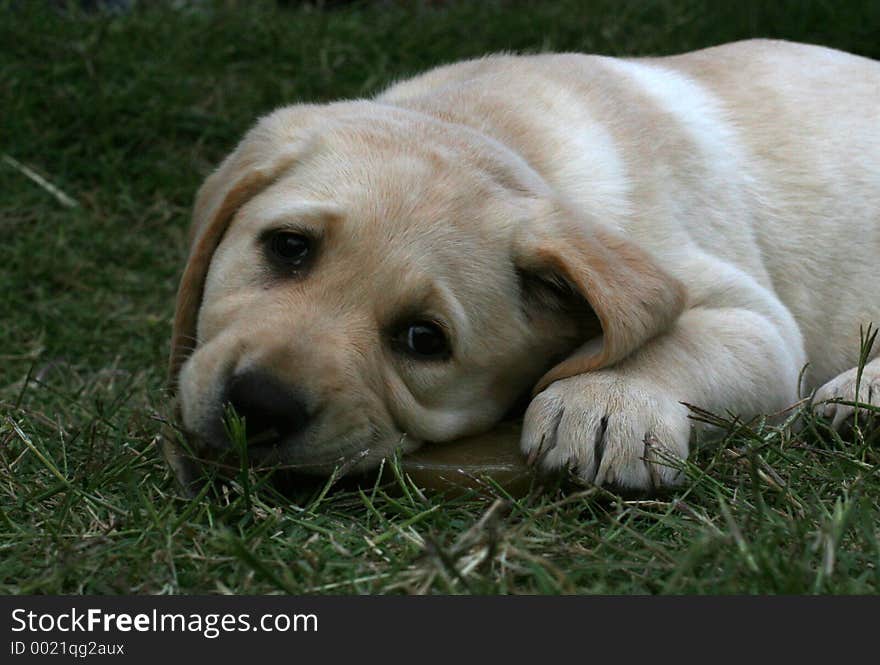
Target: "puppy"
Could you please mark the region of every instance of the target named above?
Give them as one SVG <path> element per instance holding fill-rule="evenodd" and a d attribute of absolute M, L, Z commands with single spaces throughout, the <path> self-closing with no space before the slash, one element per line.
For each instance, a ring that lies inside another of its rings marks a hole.
<path fill-rule="evenodd" d="M 227 403 L 246 419 L 250 459 L 326 474 L 345 459 L 352 470 L 366 469 L 399 448 L 404 452 L 490 429 L 526 394 L 521 451 L 545 470 L 570 468 L 587 482 L 649 491 L 681 480 L 669 458 L 686 458 L 694 427 L 685 403 L 745 417 L 783 410 L 814 390 L 817 403 L 833 396 L 880 405 L 880 359 L 870 359 L 855 389 L 861 325 L 880 322 L 880 63 L 826 48 L 758 39 L 665 58 L 623 59 L 583 55 L 493 56 L 443 67 L 395 85 L 372 99 L 281 108 L 260 121 L 201 187 L 195 204 L 191 250 L 177 296 L 170 373 L 184 427 L 199 454 L 219 453 L 230 446 L 221 421 Z M 838 425 L 852 410 L 833 403 L 821 407 Z"/>

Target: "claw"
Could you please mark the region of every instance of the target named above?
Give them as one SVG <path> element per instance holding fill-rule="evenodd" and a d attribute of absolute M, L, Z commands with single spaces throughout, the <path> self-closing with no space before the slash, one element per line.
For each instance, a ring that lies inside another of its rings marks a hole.
<path fill-rule="evenodd" d="M 656 491 L 662 484 L 657 467 L 657 463 L 651 459 L 652 451 L 663 447 L 660 442 L 652 433 L 647 433 L 644 438 L 643 442 L 645 447 L 643 457 L 652 487 L 652 491 Z"/>
<path fill-rule="evenodd" d="M 552 430 L 549 434 L 543 434 L 538 446 L 529 453 L 526 461 L 528 466 L 534 466 L 538 460 L 552 450 L 556 445 L 558 429 L 565 409 L 561 409 L 555 420 Z"/>
<path fill-rule="evenodd" d="M 526 460 L 527 466 L 533 466 L 542 453 L 544 445 L 546 438 L 545 434 L 541 439 L 539 446 L 538 446 L 531 451 Z"/>
<path fill-rule="evenodd" d="M 598 474 L 601 467 L 604 456 L 606 444 L 605 435 L 608 424 L 608 416 L 602 417 L 595 441 L 595 462 L 594 464 L 595 468 L 594 481 Z"/>

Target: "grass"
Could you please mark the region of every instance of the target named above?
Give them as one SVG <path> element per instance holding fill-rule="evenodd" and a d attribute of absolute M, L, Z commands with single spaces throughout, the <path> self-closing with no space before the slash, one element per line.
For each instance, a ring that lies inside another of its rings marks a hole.
<path fill-rule="evenodd" d="M 185 253 L 185 233 L 193 193 L 201 180 L 259 114 L 284 103 L 370 94 L 392 80 L 439 63 L 493 51 L 581 50 L 620 54 L 669 53 L 751 36 L 774 36 L 826 44 L 880 58 L 880 3 L 796 1 L 723 3 L 674 0 L 459 4 L 432 6 L 351 7 L 330 11 L 255 3 L 195 4 L 196 9 L 168 9 L 151 2 L 126 14 L 47 10 L 42 2 L 0 2 L 0 109 L 0 234 L 0 593 L 877 593 L 880 588 L 878 437 L 858 428 L 843 438 L 807 415 L 805 429 L 726 421 L 723 442 L 698 449 L 686 465 L 687 482 L 680 492 L 656 499 L 637 500 L 589 487 L 550 487 L 517 500 L 492 487 L 483 496 L 424 496 L 388 461 L 379 483 L 360 488 L 340 483 L 295 488 L 284 497 L 253 473 L 241 473 L 212 500 L 182 501 L 156 450 L 173 296 Z M 74 206 L 25 175 L 27 168 L 76 202 Z"/>

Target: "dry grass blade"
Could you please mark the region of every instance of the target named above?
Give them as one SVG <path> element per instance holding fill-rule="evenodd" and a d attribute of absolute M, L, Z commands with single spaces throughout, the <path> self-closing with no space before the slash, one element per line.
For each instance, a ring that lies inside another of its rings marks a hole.
<path fill-rule="evenodd" d="M 7 154 L 3 154 L 3 161 L 5 162 L 41 187 L 56 199 L 62 205 L 68 208 L 73 208 L 78 206 L 77 201 L 66 194 L 60 189 L 31 169 L 16 160 Z"/>

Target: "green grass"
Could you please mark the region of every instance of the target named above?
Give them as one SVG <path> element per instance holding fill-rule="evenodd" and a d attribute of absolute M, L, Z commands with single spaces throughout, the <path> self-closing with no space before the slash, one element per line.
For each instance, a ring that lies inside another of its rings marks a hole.
<path fill-rule="evenodd" d="M 0 154 L 36 172 L 78 202 L 69 208 L 6 159 L 0 164 L 0 593 L 386 592 L 563 593 L 877 593 L 880 589 L 878 438 L 857 430 L 843 439 L 810 417 L 803 432 L 759 423 L 730 425 L 723 443 L 698 449 L 688 464 L 685 488 L 661 499 L 633 500 L 590 487 L 551 487 L 516 501 L 490 489 L 485 496 L 426 497 L 385 465 L 382 483 L 359 489 L 339 483 L 297 488 L 283 497 L 252 473 L 238 475 L 214 500 L 182 501 L 155 447 L 165 406 L 164 371 L 176 279 L 184 261 L 186 228 L 192 196 L 200 181 L 258 115 L 284 103 L 370 94 L 392 80 L 440 63 L 492 51 L 582 50 L 618 54 L 667 54 L 749 36 L 774 36 L 826 44 L 880 58 L 880 2 L 720 2 L 676 0 L 510 3 L 422 8 L 275 9 L 267 4 L 227 3 L 194 11 L 142 9 L 124 15 L 43 11 L 41 2 L 0 2 Z"/>

